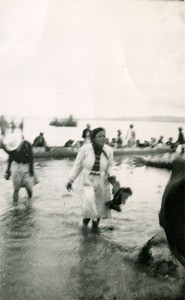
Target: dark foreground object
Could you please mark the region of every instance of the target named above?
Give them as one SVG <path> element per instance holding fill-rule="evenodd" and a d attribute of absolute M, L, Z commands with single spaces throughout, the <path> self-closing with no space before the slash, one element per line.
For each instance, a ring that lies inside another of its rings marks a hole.
<path fill-rule="evenodd" d="M 185 268 L 185 177 L 184 177 L 174 182 L 169 186 L 165 196 L 165 204 L 163 208 L 165 217 L 165 226 L 164 228 L 169 245 L 170 249 L 174 255 Z"/>

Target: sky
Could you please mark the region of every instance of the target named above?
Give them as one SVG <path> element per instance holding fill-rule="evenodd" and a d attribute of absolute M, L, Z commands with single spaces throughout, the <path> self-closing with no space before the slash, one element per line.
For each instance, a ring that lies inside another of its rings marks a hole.
<path fill-rule="evenodd" d="M 6 0 L 0 0 L 0 114 L 21 116 L 48 117 L 66 117 L 71 114 L 75 117 L 82 118 L 94 118 L 98 117 L 111 118 L 130 116 L 173 116 L 180 117 L 185 116 L 184 88 L 185 72 L 185 7 L 183 1 L 136 0 Z"/>

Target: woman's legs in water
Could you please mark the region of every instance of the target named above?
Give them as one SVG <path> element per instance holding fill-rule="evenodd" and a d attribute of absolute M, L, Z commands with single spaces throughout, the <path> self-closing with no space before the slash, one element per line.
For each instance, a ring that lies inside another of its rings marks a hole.
<path fill-rule="evenodd" d="M 97 229 L 100 221 L 100 218 L 95 219 L 97 220 L 92 220 L 92 229 L 95 230 Z"/>
<path fill-rule="evenodd" d="M 16 203 L 18 202 L 18 196 L 20 188 L 14 188 L 13 198 L 13 202 Z"/>
<path fill-rule="evenodd" d="M 29 199 L 32 198 L 34 182 L 34 177 L 27 175 L 26 177 L 25 175 L 24 184 L 24 185 L 26 189 Z"/>
<path fill-rule="evenodd" d="M 31 198 L 32 198 L 32 190 L 28 189 L 26 189 L 27 191 L 28 197 Z"/>
<path fill-rule="evenodd" d="M 88 224 L 90 220 L 90 218 L 87 218 L 83 219 L 83 227 L 86 228 L 88 227 Z"/>

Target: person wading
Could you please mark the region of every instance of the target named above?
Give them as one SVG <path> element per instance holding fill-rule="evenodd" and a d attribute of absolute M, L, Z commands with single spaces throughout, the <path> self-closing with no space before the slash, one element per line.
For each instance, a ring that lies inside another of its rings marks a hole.
<path fill-rule="evenodd" d="M 24 187 L 28 193 L 28 197 L 31 198 L 32 196 L 33 188 L 34 184 L 38 183 L 36 178 L 34 175 L 34 166 L 32 150 L 31 144 L 27 141 L 23 139 L 21 133 L 17 132 L 13 132 L 5 137 L 3 141 L 3 149 L 9 154 L 8 160 L 8 164 L 7 169 L 5 175 L 5 180 L 9 180 L 10 176 L 12 175 L 14 187 L 13 198 L 14 202 L 18 202 L 18 195 L 20 188 Z M 12 173 L 11 171 L 12 168 Z"/>
<path fill-rule="evenodd" d="M 105 145 L 106 134 L 104 129 L 100 127 L 93 129 L 91 136 L 91 143 L 85 145 L 80 148 L 77 157 L 66 184 L 66 188 L 71 191 L 73 182 L 80 174 L 81 176 L 82 189 L 81 190 L 82 206 L 82 210 L 83 222 L 84 228 L 87 228 L 89 222 L 92 218 L 92 228 L 97 230 L 100 218 L 111 218 L 111 212 L 110 208 L 105 204 L 111 200 L 111 194 L 110 187 L 109 176 L 113 176 L 112 172 L 113 162 L 113 152 L 110 146 Z"/>

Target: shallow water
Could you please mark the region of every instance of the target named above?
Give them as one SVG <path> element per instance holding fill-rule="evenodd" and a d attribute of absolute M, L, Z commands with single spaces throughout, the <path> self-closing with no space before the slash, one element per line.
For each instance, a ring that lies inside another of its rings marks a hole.
<path fill-rule="evenodd" d="M 119 158 L 115 171 L 122 185 L 132 187 L 133 194 L 122 208 L 122 212 L 118 213 L 113 211 L 111 223 L 106 220 L 101 220 L 98 234 L 93 233 L 90 227 L 87 233 L 82 231 L 81 221 L 81 214 L 80 197 L 77 192 L 78 188 L 78 179 L 74 186 L 74 193 L 68 193 L 65 188 L 65 181 L 73 163 L 71 160 L 46 160 L 36 161 L 36 170 L 40 183 L 35 186 L 33 199 L 27 200 L 26 192 L 22 189 L 20 193 L 20 198 L 17 207 L 12 202 L 12 180 L 4 181 L 5 162 L 0 161 L 0 182 L 1 186 L 0 195 L 0 234 L 1 238 L 0 253 L 0 299 L 29 299 L 59 299 L 63 300 L 84 299 L 149 299 L 181 299 L 183 286 L 182 281 L 175 277 L 155 278 L 139 268 L 136 263 L 138 253 L 136 249 L 141 247 L 153 236 L 163 231 L 158 223 L 158 215 L 163 191 L 170 174 L 166 171 L 161 171 L 143 167 L 135 169 L 130 165 L 130 160 L 127 156 L 123 159 Z"/>

